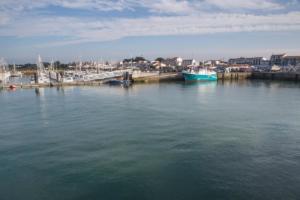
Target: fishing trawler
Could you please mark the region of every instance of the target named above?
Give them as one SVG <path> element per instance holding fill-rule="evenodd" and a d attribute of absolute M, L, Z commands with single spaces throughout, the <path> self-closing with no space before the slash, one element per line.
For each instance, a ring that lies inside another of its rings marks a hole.
<path fill-rule="evenodd" d="M 206 68 L 200 68 L 195 70 L 193 69 L 183 70 L 182 72 L 183 76 L 186 81 L 216 81 L 217 79 L 217 73 L 211 70 L 209 70 Z"/>

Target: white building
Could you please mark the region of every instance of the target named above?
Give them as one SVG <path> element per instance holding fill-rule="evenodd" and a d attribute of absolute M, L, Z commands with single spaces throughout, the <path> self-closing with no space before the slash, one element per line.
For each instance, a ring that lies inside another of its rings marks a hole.
<path fill-rule="evenodd" d="M 164 63 L 167 65 L 165 66 L 172 67 L 181 66 L 183 61 L 183 59 L 179 57 L 175 57 L 173 58 L 168 58 L 164 60 Z"/>
<path fill-rule="evenodd" d="M 287 67 L 285 66 L 299 66 L 300 64 L 300 56 L 290 56 L 286 54 L 275 54 L 277 55 L 272 55 L 270 59 L 270 64 L 271 66 L 275 65 Z"/>
<path fill-rule="evenodd" d="M 197 66 L 199 64 L 195 59 L 192 59 L 188 60 L 183 60 L 182 63 L 182 67 L 195 66 Z"/>
<path fill-rule="evenodd" d="M 282 64 L 282 60 L 284 56 L 285 58 L 286 54 L 273 54 L 270 59 L 270 64 L 271 66 L 275 65 L 279 65 L 280 67 Z"/>
<path fill-rule="evenodd" d="M 300 66 L 300 56 L 289 56 L 285 55 L 287 56 L 283 56 L 282 61 L 282 66 Z"/>
<path fill-rule="evenodd" d="M 223 66 L 227 65 L 227 63 L 221 60 L 207 60 L 209 61 L 205 61 L 204 64 L 206 66 L 213 66 L 211 67 L 219 66 Z"/>
<path fill-rule="evenodd" d="M 266 58 L 262 57 L 250 57 L 248 58 L 242 57 L 238 58 L 235 58 L 229 59 L 228 63 L 230 64 L 228 65 L 242 65 L 247 64 L 245 65 L 260 66 L 267 66 L 269 65 L 269 61 Z"/>

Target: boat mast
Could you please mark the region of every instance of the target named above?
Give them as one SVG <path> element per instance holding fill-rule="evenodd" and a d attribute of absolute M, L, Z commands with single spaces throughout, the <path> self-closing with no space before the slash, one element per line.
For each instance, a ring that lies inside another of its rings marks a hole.
<path fill-rule="evenodd" d="M 50 69 L 48 70 L 53 71 L 54 69 L 54 64 L 53 57 L 50 64 Z"/>
<path fill-rule="evenodd" d="M 16 73 L 16 66 L 14 62 L 13 68 L 13 72 Z"/>
<path fill-rule="evenodd" d="M 80 58 L 79 69 L 80 73 L 82 70 L 82 62 Z"/>
<path fill-rule="evenodd" d="M 40 74 L 40 72 L 44 71 L 44 67 L 41 56 L 39 54 L 38 57 L 37 66 L 37 70 Z"/>

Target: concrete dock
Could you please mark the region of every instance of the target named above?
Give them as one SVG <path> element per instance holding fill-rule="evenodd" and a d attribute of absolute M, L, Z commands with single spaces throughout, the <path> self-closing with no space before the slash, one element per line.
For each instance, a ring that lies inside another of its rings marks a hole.
<path fill-rule="evenodd" d="M 252 75 L 252 73 L 250 72 L 232 72 L 228 73 L 217 73 L 218 80 L 241 80 L 250 79 Z"/>
<path fill-rule="evenodd" d="M 137 82 L 141 83 L 154 82 L 160 82 L 177 81 L 183 81 L 184 79 L 181 73 L 173 72 L 175 73 L 158 73 L 150 75 L 145 74 L 145 76 L 133 77 L 133 82 L 137 83 Z"/>
<path fill-rule="evenodd" d="M 218 73 L 218 80 L 242 80 L 249 79 L 256 80 L 254 79 L 269 80 L 288 81 L 300 81 L 300 73 L 290 72 L 233 72 L 229 73 Z"/>

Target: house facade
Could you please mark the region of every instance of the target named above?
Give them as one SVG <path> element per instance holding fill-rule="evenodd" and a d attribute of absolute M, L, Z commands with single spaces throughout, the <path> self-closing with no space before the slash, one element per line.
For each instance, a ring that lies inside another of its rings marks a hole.
<path fill-rule="evenodd" d="M 182 63 L 182 67 L 194 66 L 198 65 L 197 61 L 194 59 L 190 59 L 186 60 L 183 60 Z"/>
<path fill-rule="evenodd" d="M 261 66 L 265 66 L 269 65 L 269 61 L 266 58 L 262 57 L 250 57 L 248 58 L 242 57 L 238 58 L 234 58 L 228 60 L 230 61 L 228 61 L 229 65 L 244 65 Z"/>
<path fill-rule="evenodd" d="M 284 56 L 282 59 L 282 66 L 300 66 L 300 56 Z"/>
<path fill-rule="evenodd" d="M 183 61 L 183 59 L 179 57 L 175 57 L 173 58 L 168 58 L 164 60 L 164 64 L 166 64 L 166 66 L 171 67 L 181 66 Z"/>
<path fill-rule="evenodd" d="M 287 56 L 285 55 L 287 54 L 274 54 L 272 55 L 271 56 L 270 61 L 270 65 L 273 66 L 273 65 L 277 65 L 281 66 L 282 65 L 283 57 Z"/>

